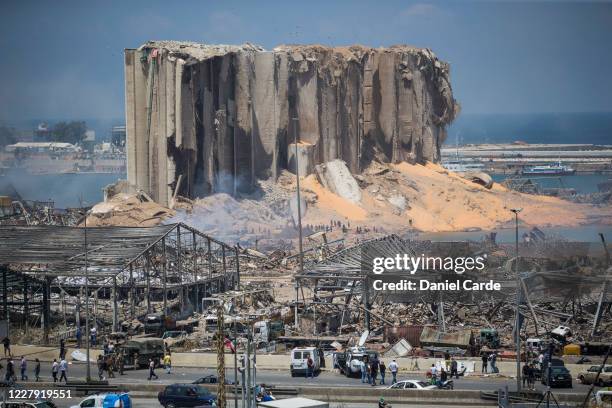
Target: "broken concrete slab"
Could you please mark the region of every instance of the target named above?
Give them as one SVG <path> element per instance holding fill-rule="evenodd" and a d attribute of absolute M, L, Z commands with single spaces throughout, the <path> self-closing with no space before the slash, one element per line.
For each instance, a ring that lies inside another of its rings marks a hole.
<path fill-rule="evenodd" d="M 361 202 L 362 196 L 361 190 L 358 183 L 351 173 L 344 161 L 340 160 L 335 160 L 315 166 L 317 177 L 320 183 L 331 192 L 355 204 L 359 204 Z"/>

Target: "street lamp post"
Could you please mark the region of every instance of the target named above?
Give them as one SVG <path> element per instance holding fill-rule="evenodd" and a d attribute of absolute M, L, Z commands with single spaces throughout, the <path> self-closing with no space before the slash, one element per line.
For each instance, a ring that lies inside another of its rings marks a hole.
<path fill-rule="evenodd" d="M 87 362 L 86 381 L 91 382 L 90 360 L 90 350 L 89 317 L 89 304 L 88 267 L 88 257 L 87 224 L 87 213 L 85 213 L 84 223 L 85 247 L 85 290 L 86 312 L 86 326 L 85 330 L 86 336 L 86 358 Z"/>
<path fill-rule="evenodd" d="M 516 300 L 516 327 L 515 331 L 516 351 L 517 358 L 516 363 L 517 392 L 521 392 L 521 374 L 520 343 L 520 312 L 519 310 L 522 287 L 518 268 L 519 252 L 518 227 L 518 213 L 522 211 L 522 208 L 513 208 L 509 210 L 514 213 L 515 217 L 515 270 L 517 287 Z"/>
<path fill-rule="evenodd" d="M 299 119 L 296 117 L 292 118 L 294 125 L 294 135 L 295 155 L 294 160 L 295 164 L 297 199 L 297 212 L 299 248 L 299 275 L 303 274 L 303 247 L 301 215 L 301 206 L 300 185 L 299 164 L 298 153 L 299 155 L 298 146 L 298 140 L 297 123 Z M 296 294 L 295 315 L 295 329 L 298 330 L 298 290 L 299 286 L 297 278 L 295 281 Z"/>

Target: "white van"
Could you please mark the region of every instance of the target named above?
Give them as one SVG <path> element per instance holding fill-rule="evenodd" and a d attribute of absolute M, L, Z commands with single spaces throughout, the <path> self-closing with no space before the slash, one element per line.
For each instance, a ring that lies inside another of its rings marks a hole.
<path fill-rule="evenodd" d="M 313 375 L 320 371 L 320 359 L 321 357 L 320 352 L 317 348 L 313 347 L 300 347 L 298 348 L 294 348 L 291 353 L 291 361 L 290 366 L 291 376 L 294 377 L 298 374 L 302 374 L 307 375 L 307 361 L 309 357 L 313 359 Z"/>

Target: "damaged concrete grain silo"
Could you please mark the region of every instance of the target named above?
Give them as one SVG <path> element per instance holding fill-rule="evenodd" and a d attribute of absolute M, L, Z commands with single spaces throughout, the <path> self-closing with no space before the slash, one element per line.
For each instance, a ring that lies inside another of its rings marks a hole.
<path fill-rule="evenodd" d="M 127 136 L 128 140 L 128 180 L 149 193 L 159 203 L 168 204 L 176 188 L 179 194 L 191 197 L 220 192 L 233 193 L 250 190 L 258 179 L 275 178 L 281 168 L 293 169 L 294 137 L 298 139 L 300 174 L 312 172 L 315 165 L 338 159 L 344 160 L 352 173 L 358 173 L 373 158 L 386 161 L 438 161 L 441 142 L 446 138 L 445 126 L 452 121 L 458 109 L 449 83 L 449 67 L 429 50 L 405 46 L 394 46 L 389 48 L 301 46 L 281 46 L 269 52 L 254 45 L 228 46 L 161 41 L 147 43 L 138 49 L 125 50 Z"/>

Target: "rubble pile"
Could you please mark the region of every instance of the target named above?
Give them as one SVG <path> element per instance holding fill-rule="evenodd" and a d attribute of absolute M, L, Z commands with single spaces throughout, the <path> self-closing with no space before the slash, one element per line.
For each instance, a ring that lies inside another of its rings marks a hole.
<path fill-rule="evenodd" d="M 87 226 L 95 227 L 100 226 L 132 226 L 144 227 L 157 225 L 161 223 L 165 220 L 175 215 L 174 211 L 160 205 L 155 202 L 143 192 L 139 192 L 134 194 L 119 193 L 92 207 L 87 218 Z M 79 225 L 85 225 L 84 222 Z"/>

